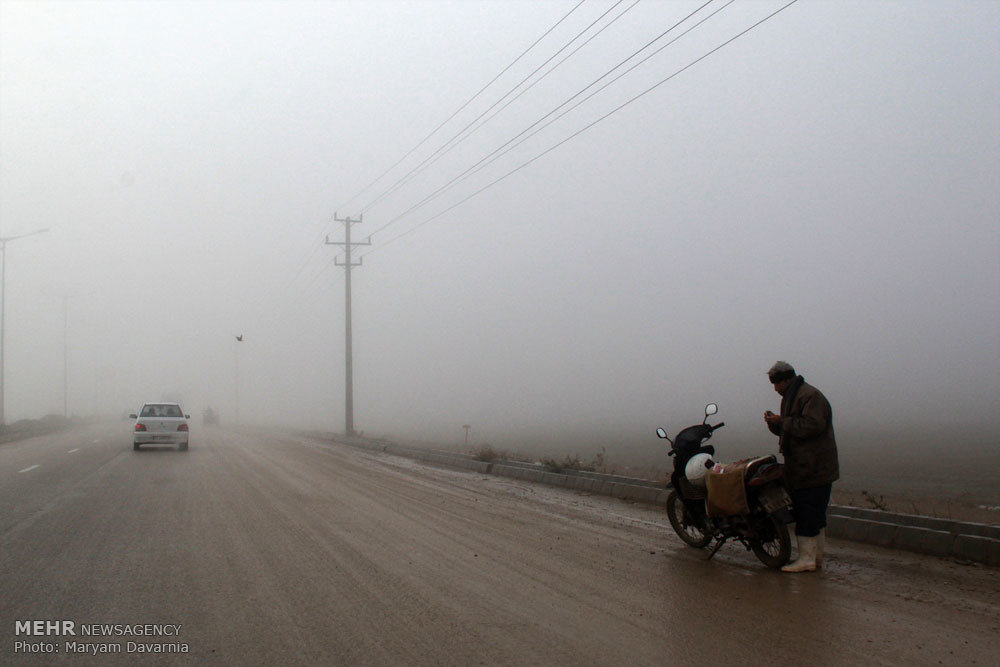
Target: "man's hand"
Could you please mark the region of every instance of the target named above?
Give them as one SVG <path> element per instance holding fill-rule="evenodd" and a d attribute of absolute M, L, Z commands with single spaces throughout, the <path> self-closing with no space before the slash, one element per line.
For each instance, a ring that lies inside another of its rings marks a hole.
<path fill-rule="evenodd" d="M 781 416 L 775 414 L 771 411 L 767 410 L 764 415 L 765 422 L 769 425 L 776 425 L 780 423 Z"/>

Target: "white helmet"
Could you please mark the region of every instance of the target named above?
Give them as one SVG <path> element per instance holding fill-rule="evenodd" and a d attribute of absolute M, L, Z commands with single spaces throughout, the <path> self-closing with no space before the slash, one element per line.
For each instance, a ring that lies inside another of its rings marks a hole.
<path fill-rule="evenodd" d="M 705 486 L 705 478 L 707 470 L 713 466 L 714 462 L 709 453 L 700 453 L 691 457 L 685 468 L 685 477 L 691 483 L 700 486 Z"/>

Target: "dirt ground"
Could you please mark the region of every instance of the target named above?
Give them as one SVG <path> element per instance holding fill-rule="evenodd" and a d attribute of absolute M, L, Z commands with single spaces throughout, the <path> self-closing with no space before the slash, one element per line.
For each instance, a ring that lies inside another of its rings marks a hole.
<path fill-rule="evenodd" d="M 923 488 L 917 483 L 909 485 L 883 484 L 877 479 L 866 480 L 857 479 L 838 482 L 834 487 L 833 504 L 884 510 L 898 513 L 922 515 L 959 521 L 1000 525 L 1000 502 L 994 497 L 991 501 L 984 493 L 966 489 L 957 485 L 952 489 Z"/>

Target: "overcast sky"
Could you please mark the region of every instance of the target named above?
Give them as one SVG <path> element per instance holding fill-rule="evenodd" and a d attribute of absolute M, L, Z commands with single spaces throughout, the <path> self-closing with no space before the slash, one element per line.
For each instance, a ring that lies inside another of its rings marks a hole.
<path fill-rule="evenodd" d="M 713 53 L 786 2 L 714 0 L 590 89 L 593 82 L 701 7 L 705 1 L 387 2 L 4 2 L 0 3 L 0 237 L 49 230 L 7 244 L 5 345 L 7 421 L 63 412 L 64 342 L 71 413 L 122 414 L 147 399 L 180 394 L 193 415 L 210 405 L 231 421 L 238 405 L 243 418 L 336 430 L 344 428 L 344 269 L 333 264 L 345 231 L 332 216 L 365 216 L 351 231 L 365 266 L 354 271 L 355 427 L 371 434 L 458 441 L 468 423 L 474 439 L 510 444 L 558 436 L 659 445 L 650 433 L 699 420 L 704 403 L 717 400 L 734 436 L 767 441 L 760 414 L 778 403 L 764 373 L 776 359 L 786 359 L 831 398 L 839 436 L 858 447 L 881 435 L 956 427 L 990 445 L 1000 442 L 1000 2 L 797 2 Z M 443 191 L 438 191 L 505 144 L 513 149 Z M 567 113 L 562 113 L 675 37 L 671 44 Z"/>

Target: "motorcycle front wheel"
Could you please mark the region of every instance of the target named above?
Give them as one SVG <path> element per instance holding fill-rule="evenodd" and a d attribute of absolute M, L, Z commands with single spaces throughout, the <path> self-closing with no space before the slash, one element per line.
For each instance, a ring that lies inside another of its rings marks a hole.
<path fill-rule="evenodd" d="M 666 505 L 669 520 L 671 525 L 680 538 L 689 545 L 696 548 L 705 548 L 711 540 L 711 535 L 706 534 L 701 526 L 697 524 L 687 509 L 683 501 L 675 491 L 671 491 L 668 497 Z"/>
<path fill-rule="evenodd" d="M 753 540 L 750 544 L 752 550 L 759 560 L 768 567 L 778 569 L 785 565 L 790 560 L 791 550 L 791 540 L 787 524 L 770 515 L 757 521 L 755 526 L 761 535 L 760 539 Z"/>

